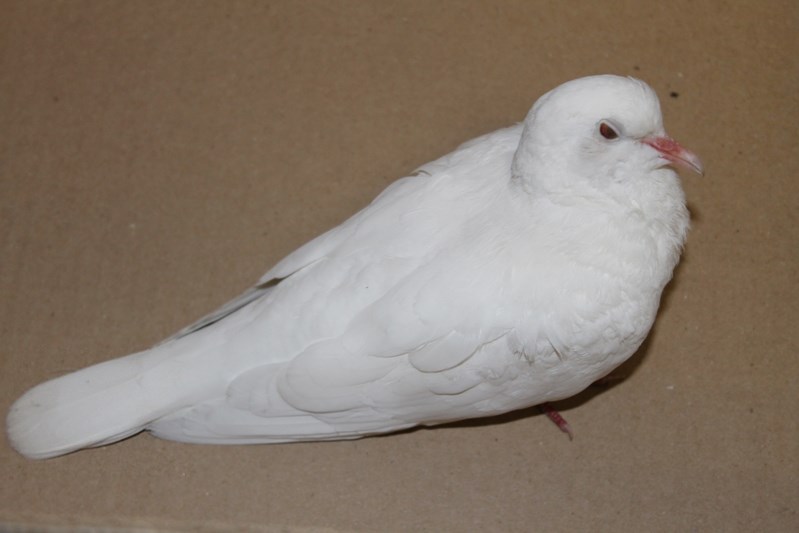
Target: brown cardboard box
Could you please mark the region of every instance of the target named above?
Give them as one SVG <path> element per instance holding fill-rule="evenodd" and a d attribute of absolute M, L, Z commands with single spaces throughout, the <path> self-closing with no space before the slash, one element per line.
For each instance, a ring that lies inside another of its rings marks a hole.
<path fill-rule="evenodd" d="M 352 214 L 396 178 L 476 135 L 521 120 L 536 97 L 564 80 L 598 72 L 641 76 L 660 93 L 668 131 L 703 157 L 707 176 L 683 179 L 695 223 L 686 251 L 648 343 L 624 368 L 629 378 L 606 390 L 592 390 L 559 405 L 577 432 L 571 443 L 534 409 L 495 419 L 349 442 L 240 447 L 182 445 L 140 435 L 119 444 L 42 462 L 25 461 L 4 442 L 0 448 L 0 521 L 8 528 L 107 526 L 177 531 L 799 531 L 799 448 L 797 379 L 798 255 L 799 9 L 795 1 L 613 2 L 2 2 L 0 21 L 0 355 L 2 412 L 28 387 L 70 370 L 146 347 L 235 295 L 286 253 Z"/>

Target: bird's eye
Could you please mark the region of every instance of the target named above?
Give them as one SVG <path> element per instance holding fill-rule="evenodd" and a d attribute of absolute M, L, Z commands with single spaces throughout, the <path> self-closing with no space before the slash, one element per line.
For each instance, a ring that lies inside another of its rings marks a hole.
<path fill-rule="evenodd" d="M 599 126 L 599 132 L 602 137 L 608 140 L 613 140 L 619 138 L 619 134 L 609 123 L 602 121 Z"/>

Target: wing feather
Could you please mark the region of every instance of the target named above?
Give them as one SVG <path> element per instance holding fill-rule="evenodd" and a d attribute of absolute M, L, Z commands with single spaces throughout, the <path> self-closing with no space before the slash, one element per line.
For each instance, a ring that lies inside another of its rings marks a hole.
<path fill-rule="evenodd" d="M 472 142 L 450 155 L 422 167 L 423 173 L 395 182 L 363 210 L 338 227 L 309 242 L 270 269 L 254 288 L 178 334 L 187 335 L 247 308 L 254 339 L 262 339 L 254 357 L 231 381 L 224 397 L 209 400 L 156 422 L 150 429 L 160 436 L 193 442 L 269 442 L 351 437 L 461 417 L 476 404 L 485 401 L 510 374 L 505 370 L 510 352 L 500 339 L 506 329 L 493 327 L 499 312 L 483 305 L 505 275 L 480 262 L 492 257 L 491 243 L 472 242 L 488 222 L 475 218 L 486 202 L 507 184 L 483 180 L 484 172 L 509 179 L 510 162 L 521 130 L 515 126 Z M 477 279 L 475 271 L 491 279 Z"/>

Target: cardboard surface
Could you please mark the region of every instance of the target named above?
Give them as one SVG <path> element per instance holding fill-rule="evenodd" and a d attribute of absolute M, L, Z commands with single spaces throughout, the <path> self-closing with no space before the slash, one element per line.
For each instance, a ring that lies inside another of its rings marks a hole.
<path fill-rule="evenodd" d="M 799 529 L 799 447 L 797 381 L 798 138 L 799 51 L 796 2 L 618 2 L 274 2 L 1 2 L 0 30 L 0 402 L 3 413 L 22 392 L 47 378 L 150 345 L 237 294 L 288 252 L 361 208 L 389 183 L 470 138 L 522 119 L 537 96 L 569 78 L 608 72 L 640 76 L 660 93 L 668 131 L 703 157 L 708 174 L 683 180 L 695 221 L 683 261 L 665 297 L 655 329 L 642 350 L 624 368 L 629 378 L 606 390 L 591 390 L 559 405 L 577 433 L 572 443 L 533 409 L 495 419 L 349 442 L 241 447 L 186 446 L 140 435 L 117 445 L 33 463 L 0 444 L 0 522 L 41 526 L 108 525 L 159 530 L 427 531 L 786 531 Z"/>

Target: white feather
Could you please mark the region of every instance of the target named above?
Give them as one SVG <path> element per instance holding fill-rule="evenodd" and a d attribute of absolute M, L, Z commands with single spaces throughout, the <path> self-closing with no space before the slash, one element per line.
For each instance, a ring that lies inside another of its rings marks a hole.
<path fill-rule="evenodd" d="M 541 98 L 523 123 L 470 141 L 448 155 L 421 167 L 417 174 L 397 181 L 354 217 L 295 251 L 264 275 L 253 289 L 150 350 L 90 367 L 35 387 L 16 402 L 8 415 L 8 433 L 14 447 L 27 457 L 42 458 L 111 442 L 147 428 L 159 437 L 189 442 L 258 443 L 349 438 L 458 419 L 495 414 L 575 394 L 628 358 L 646 337 L 655 316 L 661 291 L 670 278 L 689 225 L 677 174 L 664 167 L 663 155 L 642 141 L 647 136 L 665 135 L 656 96 L 644 83 L 612 75 L 570 81 Z M 597 122 L 608 119 L 624 130 L 618 142 L 597 137 Z"/>

